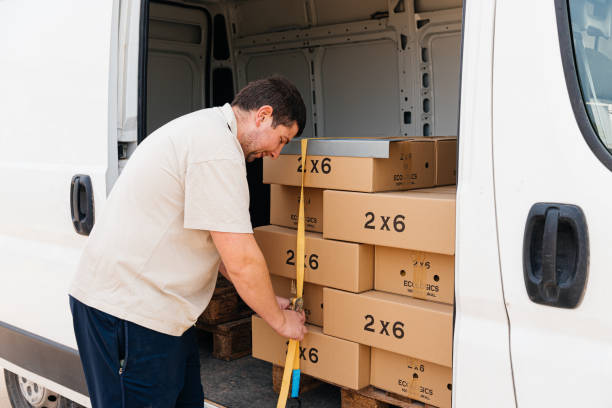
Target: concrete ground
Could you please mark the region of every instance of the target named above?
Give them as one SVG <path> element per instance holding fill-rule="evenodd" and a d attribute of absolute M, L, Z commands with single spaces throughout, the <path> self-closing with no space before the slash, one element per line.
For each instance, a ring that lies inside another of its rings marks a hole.
<path fill-rule="evenodd" d="M 0 408 L 11 408 L 10 402 L 9 401 L 4 378 L 4 373 L 3 369 L 0 368 Z"/>
<path fill-rule="evenodd" d="M 246 408 L 259 407 L 264 408 L 275 407 L 278 397 L 272 389 L 272 364 L 248 356 L 230 362 L 226 362 L 212 358 L 211 354 L 212 348 L 212 337 L 209 333 L 199 332 L 199 338 L 201 370 L 201 375 L 205 398 L 228 408 Z M 302 395 L 302 408 L 340 408 L 341 404 L 339 388 L 328 384 L 324 384 Z M 287 402 L 287 408 L 298 407 L 294 401 Z"/>

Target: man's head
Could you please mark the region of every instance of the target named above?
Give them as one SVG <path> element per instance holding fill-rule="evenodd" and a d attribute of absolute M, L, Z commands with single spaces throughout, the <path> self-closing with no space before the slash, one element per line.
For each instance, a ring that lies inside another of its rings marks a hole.
<path fill-rule="evenodd" d="M 238 139 L 244 152 L 246 159 L 250 162 L 258 158 L 266 156 L 278 157 L 283 146 L 293 138 L 300 135 L 304 129 L 306 118 L 306 109 L 300 93 L 294 85 L 286 79 L 276 76 L 248 83 L 235 97 L 232 105 L 238 124 Z"/>

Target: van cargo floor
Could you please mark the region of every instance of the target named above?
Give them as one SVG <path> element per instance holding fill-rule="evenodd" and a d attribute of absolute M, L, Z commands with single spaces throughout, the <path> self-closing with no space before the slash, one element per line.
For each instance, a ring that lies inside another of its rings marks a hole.
<path fill-rule="evenodd" d="M 260 408 L 275 407 L 278 398 L 272 387 L 272 364 L 248 356 L 228 362 L 212 358 L 212 335 L 198 330 L 201 368 L 201 377 L 204 390 L 205 398 L 229 408 L 249 408 L 256 407 Z M 337 408 L 341 406 L 340 391 L 338 387 L 326 384 L 322 385 L 301 395 L 303 408 Z M 289 401 L 286 408 L 297 407 L 297 403 Z"/>

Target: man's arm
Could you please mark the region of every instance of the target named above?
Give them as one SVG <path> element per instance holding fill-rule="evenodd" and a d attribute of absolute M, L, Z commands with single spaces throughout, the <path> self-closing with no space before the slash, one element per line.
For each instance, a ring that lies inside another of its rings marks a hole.
<path fill-rule="evenodd" d="M 276 296 L 276 300 L 280 309 L 284 310 L 289 308 L 291 304 L 290 300 L 286 298 L 278 296 Z M 221 262 L 219 266 L 219 271 L 228 281 L 232 282 L 231 279 L 223 262 Z"/>
<path fill-rule="evenodd" d="M 221 262 L 219 266 L 219 271 L 225 278 L 231 282 L 231 278 L 227 272 L 227 270 L 223 262 Z"/>
<path fill-rule="evenodd" d="M 238 293 L 244 301 L 276 331 L 284 337 L 302 340 L 307 328 L 304 325 L 305 317 L 303 312 L 299 313 L 289 310 L 281 310 L 280 305 L 274 294 L 265 260 L 252 234 L 210 231 L 213 240 L 221 257 L 224 266 L 220 268 L 221 273 L 233 283 Z"/>

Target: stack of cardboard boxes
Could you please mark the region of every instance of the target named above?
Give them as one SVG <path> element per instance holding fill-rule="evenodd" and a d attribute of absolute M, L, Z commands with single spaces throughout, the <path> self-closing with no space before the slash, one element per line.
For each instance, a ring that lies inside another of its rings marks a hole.
<path fill-rule="evenodd" d="M 452 382 L 452 332 L 454 281 L 455 189 L 456 161 L 456 138 L 403 138 L 389 141 L 389 158 L 326 156 L 308 156 L 304 192 L 306 227 L 304 303 L 309 332 L 301 343 L 300 355 L 302 372 L 325 381 L 356 390 L 370 385 L 440 407 L 450 407 Z M 277 296 L 295 297 L 296 233 L 301 174 L 299 155 L 283 155 L 276 160 L 264 160 L 264 183 L 271 183 L 271 225 L 255 228 L 255 237 L 265 256 Z M 279 336 L 259 317 L 253 316 L 253 356 L 280 365 L 284 365 L 287 341 Z"/>

